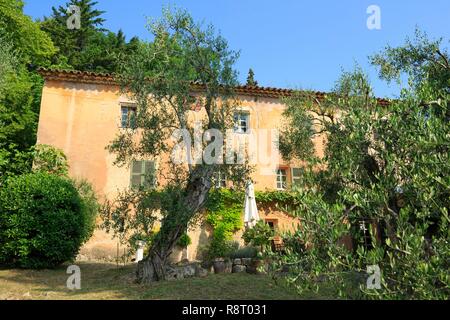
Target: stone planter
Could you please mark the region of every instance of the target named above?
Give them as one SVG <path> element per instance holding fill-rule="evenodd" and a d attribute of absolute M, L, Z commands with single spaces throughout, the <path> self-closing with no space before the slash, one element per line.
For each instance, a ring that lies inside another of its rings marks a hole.
<path fill-rule="evenodd" d="M 218 258 L 213 261 L 213 265 L 214 273 L 218 274 L 221 273 L 225 273 L 225 268 L 226 268 L 224 259 L 222 258 Z"/>
<path fill-rule="evenodd" d="M 232 273 L 241 273 L 246 271 L 247 267 L 244 265 L 234 265 L 232 269 Z"/>
<path fill-rule="evenodd" d="M 252 259 L 250 258 L 243 258 L 241 259 L 242 265 L 249 266 L 251 263 Z"/>
<path fill-rule="evenodd" d="M 214 273 L 218 274 L 219 273 L 232 273 L 232 269 L 233 265 L 232 261 L 228 260 L 226 260 L 223 258 L 216 258 L 213 262 L 213 267 Z"/>
<path fill-rule="evenodd" d="M 230 260 L 226 261 L 225 262 L 225 268 L 224 272 L 227 273 L 232 273 L 233 264 L 232 261 L 228 261 Z"/>

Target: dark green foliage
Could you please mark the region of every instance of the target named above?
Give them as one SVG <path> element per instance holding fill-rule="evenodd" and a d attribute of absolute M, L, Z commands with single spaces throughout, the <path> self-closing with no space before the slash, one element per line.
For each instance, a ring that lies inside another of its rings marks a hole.
<path fill-rule="evenodd" d="M 0 38 L 3 37 L 7 41 L 11 43 L 18 56 L 20 62 L 25 64 L 34 68 L 38 66 L 48 66 L 52 57 L 56 51 L 54 46 L 48 34 L 40 30 L 38 24 L 33 22 L 31 18 L 23 14 L 23 1 L 11 0 L 0 0 Z"/>
<path fill-rule="evenodd" d="M 69 167 L 67 162 L 67 158 L 63 151 L 52 146 L 48 145 L 41 145 L 36 145 L 33 149 L 33 171 L 40 172 L 46 172 L 52 174 L 63 176 L 67 176 L 68 174 Z"/>
<path fill-rule="evenodd" d="M 66 261 L 74 259 L 82 243 L 86 240 L 91 229 L 91 225 L 86 221 L 92 219 L 86 215 L 87 209 L 87 202 L 83 202 L 75 186 L 67 179 L 45 173 L 37 173 L 23 175 L 8 179 L 5 186 L 0 189 L 0 264 L 12 265 L 25 268 L 53 268 Z"/>
<path fill-rule="evenodd" d="M 181 247 L 181 248 L 185 248 L 189 246 L 191 244 L 191 240 L 188 234 L 186 233 L 185 233 L 178 239 L 177 244 L 177 245 Z"/>
<path fill-rule="evenodd" d="M 97 197 L 95 191 L 92 186 L 87 180 L 82 179 L 80 180 L 71 180 L 76 189 L 81 199 L 81 211 L 84 221 L 84 225 L 82 235 L 82 242 L 85 243 L 90 239 L 94 232 L 97 223 L 96 219 L 100 208 Z"/>
<path fill-rule="evenodd" d="M 231 259 L 242 258 L 255 258 L 257 255 L 257 249 L 254 247 L 250 246 L 246 246 L 244 247 L 236 249 L 238 250 L 232 251 L 229 255 L 229 256 Z"/>
<path fill-rule="evenodd" d="M 374 96 L 366 76 L 359 68 L 352 72 L 347 72 L 339 79 L 333 92 L 320 101 L 311 96 L 298 95 L 296 103 L 287 106 L 294 111 L 286 113 L 287 122 L 297 130 L 286 130 L 287 139 L 295 144 L 283 151 L 286 158 L 296 157 L 310 162 L 307 186 L 297 190 L 298 207 L 293 212 L 303 221 L 300 229 L 285 240 L 289 249 L 286 255 L 278 257 L 279 266 L 288 265 L 291 273 L 289 281 L 301 291 L 320 286 L 319 278 L 326 279 L 335 289 L 335 293 L 348 298 L 430 299 L 448 299 L 450 292 L 450 279 L 448 273 L 450 252 L 449 247 L 450 168 L 449 153 L 449 95 L 450 67 L 445 49 L 439 49 L 439 43 L 420 37 L 414 42 L 408 42 L 404 47 L 390 48 L 374 57 L 373 62 L 380 64 L 382 78 L 391 79 L 401 73 L 406 73 L 412 86 L 402 91 L 400 98 L 386 106 L 380 105 Z M 313 159 L 305 152 L 302 139 L 310 139 L 320 132 L 328 134 L 324 160 Z M 366 288 L 367 266 L 376 265 L 381 269 L 381 289 Z M 362 220 L 374 222 L 367 226 L 370 237 L 363 242 L 360 226 L 356 223 Z M 353 237 L 354 249 L 349 251 L 342 245 L 347 236 Z M 301 239 L 307 249 L 303 251 L 301 241 L 296 251 L 295 239 Z M 348 290 L 354 283 L 359 283 L 359 290 Z M 313 120 L 320 125 L 310 132 Z M 301 126 L 309 116 L 310 125 Z M 322 168 L 313 167 L 322 160 Z"/>
<path fill-rule="evenodd" d="M 44 20 L 41 24 L 41 28 L 50 35 L 55 45 L 59 50 L 53 61 L 53 63 L 63 68 L 71 68 L 76 70 L 102 72 L 118 72 L 120 60 L 137 49 L 140 41 L 135 37 L 131 38 L 127 44 L 123 33 L 120 29 L 117 34 L 107 30 L 102 27 L 105 20 L 102 16 L 104 12 L 95 8 L 98 2 L 90 0 L 72 0 L 65 5 L 57 8 L 52 7 L 52 16 L 43 18 Z M 80 8 L 81 18 L 81 29 L 67 29 L 67 20 L 70 16 L 67 12 L 67 8 L 71 5 L 75 5 Z"/>
<path fill-rule="evenodd" d="M 31 148 L 35 143 L 41 92 L 43 80 L 33 71 L 39 66 L 48 66 L 52 57 L 56 51 L 48 35 L 39 29 L 38 24 L 32 21 L 30 17 L 23 14 L 23 1 L 0 0 L 0 57 L 2 61 L 0 66 L 0 185 L 7 176 L 29 172 L 31 168 Z"/>
<path fill-rule="evenodd" d="M 242 237 L 246 244 L 250 244 L 253 246 L 261 248 L 261 252 L 267 249 L 273 238 L 274 232 L 268 224 L 264 220 L 260 220 L 251 228 L 247 228 L 244 232 Z"/>
<path fill-rule="evenodd" d="M 28 72 L 21 67 L 17 67 L 20 69 L 15 73 L 9 73 L 6 77 L 6 83 L 0 92 L 0 182 L 10 175 L 19 174 L 30 171 L 32 157 L 29 149 L 35 144 L 37 125 L 37 115 L 33 109 L 33 97 L 29 94 L 33 87 L 33 83 Z"/>
<path fill-rule="evenodd" d="M 257 86 L 258 84 L 258 83 L 254 78 L 254 72 L 250 67 L 248 74 L 246 84 L 248 86 Z"/>

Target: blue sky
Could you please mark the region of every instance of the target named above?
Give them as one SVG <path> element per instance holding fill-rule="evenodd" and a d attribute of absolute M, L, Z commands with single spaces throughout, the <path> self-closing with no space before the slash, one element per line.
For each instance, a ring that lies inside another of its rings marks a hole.
<path fill-rule="evenodd" d="M 253 68 L 256 80 L 263 86 L 311 89 L 323 91 L 327 91 L 332 88 L 342 69 L 349 70 L 353 68 L 355 62 L 359 63 L 369 74 L 377 95 L 381 97 L 395 97 L 399 90 L 398 86 L 394 84 L 389 85 L 377 80 L 377 70 L 368 64 L 368 56 L 380 50 L 387 44 L 394 46 L 402 44 L 407 35 L 412 36 L 417 25 L 432 38 L 443 37 L 447 47 L 450 36 L 450 0 L 431 0 L 427 1 L 413 0 L 345 0 L 339 1 L 311 0 L 307 1 L 293 0 L 184 0 L 174 1 L 152 0 L 99 0 L 98 8 L 105 11 L 105 27 L 114 31 L 122 29 L 129 38 L 136 35 L 143 39 L 149 39 L 149 33 L 145 28 L 146 16 L 157 17 L 161 15 L 161 10 L 164 5 L 172 4 L 187 9 L 195 19 L 213 23 L 229 41 L 230 47 L 241 52 L 240 58 L 236 66 L 240 74 L 240 80 L 244 83 L 249 67 Z M 51 13 L 51 6 L 65 4 L 67 0 L 26 0 L 25 13 L 35 18 L 40 18 Z M 368 6 L 374 4 L 381 8 L 381 30 L 369 30 L 365 24 L 369 16 L 366 12 Z"/>

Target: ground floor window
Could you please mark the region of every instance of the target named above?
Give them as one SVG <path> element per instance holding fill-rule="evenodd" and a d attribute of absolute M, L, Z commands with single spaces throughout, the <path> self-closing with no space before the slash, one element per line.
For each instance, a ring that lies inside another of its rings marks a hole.
<path fill-rule="evenodd" d="M 131 167 L 131 179 L 130 184 L 132 189 L 147 188 L 153 188 L 156 186 L 156 182 L 155 161 L 133 161 Z"/>

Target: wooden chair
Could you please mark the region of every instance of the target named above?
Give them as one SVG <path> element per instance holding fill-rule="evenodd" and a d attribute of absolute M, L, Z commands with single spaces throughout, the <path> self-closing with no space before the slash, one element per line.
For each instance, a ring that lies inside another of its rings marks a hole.
<path fill-rule="evenodd" d="M 279 236 L 274 236 L 272 240 L 272 248 L 274 252 L 280 252 L 284 251 L 284 244 L 282 238 Z"/>

